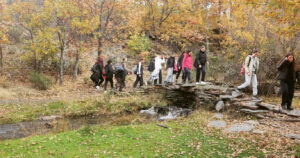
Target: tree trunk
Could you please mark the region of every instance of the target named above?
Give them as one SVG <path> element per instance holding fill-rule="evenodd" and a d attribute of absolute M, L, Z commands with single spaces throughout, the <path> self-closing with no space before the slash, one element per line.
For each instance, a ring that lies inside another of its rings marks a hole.
<path fill-rule="evenodd" d="M 3 68 L 3 55 L 2 46 L 0 46 L 0 68 Z"/>
<path fill-rule="evenodd" d="M 98 40 L 98 56 L 100 56 L 102 52 L 102 46 L 103 46 L 102 42 L 102 38 L 97 38 Z"/>
<path fill-rule="evenodd" d="M 77 51 L 76 55 L 75 66 L 74 67 L 73 80 L 77 80 L 78 75 L 79 63 L 80 55 L 79 57 L 79 52 Z"/>
<path fill-rule="evenodd" d="M 64 49 L 65 48 L 61 47 L 60 58 L 60 74 L 59 72 L 60 76 L 59 74 L 59 81 L 61 87 L 63 83 L 63 79 L 64 67 Z"/>

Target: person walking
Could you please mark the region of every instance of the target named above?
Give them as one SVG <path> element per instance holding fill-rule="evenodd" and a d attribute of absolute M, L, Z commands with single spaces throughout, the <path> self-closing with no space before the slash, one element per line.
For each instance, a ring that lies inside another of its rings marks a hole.
<path fill-rule="evenodd" d="M 184 72 L 184 78 L 182 84 L 185 84 L 186 82 L 187 77 L 190 84 L 191 82 L 192 84 L 191 77 L 191 71 L 193 66 L 193 62 L 192 53 L 189 49 L 187 52 L 188 53 L 185 53 L 182 64 L 183 74 Z"/>
<path fill-rule="evenodd" d="M 206 49 L 204 45 L 202 45 L 199 52 L 196 55 L 195 59 L 194 66 L 196 69 L 196 84 L 199 84 L 205 85 L 206 67 L 207 60 Z M 200 79 L 200 75 L 202 74 L 201 78 L 201 82 L 199 83 Z"/>
<path fill-rule="evenodd" d="M 257 85 L 258 85 L 257 79 L 257 75 L 259 68 L 259 58 L 257 57 L 259 52 L 257 50 L 253 50 L 255 51 L 252 51 L 252 54 L 247 56 L 244 63 L 245 73 L 245 82 L 241 85 L 237 87 L 236 91 L 239 92 L 243 90 L 244 88 L 248 87 L 252 82 L 253 95 L 253 99 L 255 100 L 259 100 L 258 95 Z"/>
<path fill-rule="evenodd" d="M 117 81 L 116 85 L 116 89 L 120 91 L 121 93 L 122 91 L 125 86 L 125 77 L 126 77 L 128 72 L 127 71 L 124 67 L 124 64 L 123 63 L 119 63 L 119 64 L 115 66 L 115 77 Z"/>
<path fill-rule="evenodd" d="M 280 85 L 282 93 L 282 100 L 281 105 L 282 109 L 287 110 L 293 110 L 292 106 L 292 102 L 294 95 L 294 87 L 296 79 L 297 79 L 298 83 L 300 82 L 299 77 L 299 73 L 297 65 L 293 54 L 289 53 L 281 60 L 277 66 L 278 72 L 279 72 L 277 78 L 280 82 Z"/>
<path fill-rule="evenodd" d="M 153 75 L 152 74 L 155 69 L 155 57 L 152 57 L 150 60 L 149 65 L 148 63 L 147 69 L 150 73 L 149 77 L 146 79 L 145 84 L 146 88 L 148 85 L 148 83 L 150 80 L 153 85 L 153 81 L 154 81 L 152 77 Z"/>
<path fill-rule="evenodd" d="M 162 64 L 165 63 L 165 59 L 162 55 L 158 55 L 155 59 L 155 68 L 153 72 L 152 73 L 152 77 L 154 81 L 155 86 L 157 84 L 157 80 L 159 80 L 159 83 L 161 86 L 162 82 Z"/>
<path fill-rule="evenodd" d="M 104 68 L 103 59 L 100 57 L 102 56 L 99 56 L 96 63 L 94 65 L 91 70 L 92 70 L 93 73 L 90 78 L 92 78 L 90 79 L 94 82 L 96 90 L 99 90 L 101 85 L 102 84 L 104 80 L 103 75 L 103 66 Z"/>
<path fill-rule="evenodd" d="M 178 71 L 177 71 L 175 83 L 176 82 L 177 84 L 178 80 L 178 79 L 183 69 L 182 68 L 182 63 L 184 56 L 185 52 L 186 53 L 184 50 L 183 52 L 179 57 L 177 61 L 177 67 Z M 184 73 L 182 73 L 182 80 L 183 82 L 184 74 Z"/>
<path fill-rule="evenodd" d="M 136 67 L 137 67 L 136 72 L 134 72 L 136 75 L 136 79 L 134 83 L 133 88 L 136 88 L 137 84 L 140 83 L 140 87 L 144 86 L 143 85 L 143 65 L 144 59 L 142 58 L 138 63 Z"/>
<path fill-rule="evenodd" d="M 165 83 L 168 84 L 173 84 L 173 74 L 175 63 L 175 57 L 171 55 L 168 59 L 166 64 L 167 70 L 167 76 L 165 80 Z"/>
<path fill-rule="evenodd" d="M 105 75 L 106 75 L 104 87 L 104 93 L 106 93 L 107 85 L 109 81 L 111 85 L 111 89 L 113 89 L 113 79 L 114 71 L 112 65 L 112 60 L 108 60 L 107 65 L 105 67 Z"/>

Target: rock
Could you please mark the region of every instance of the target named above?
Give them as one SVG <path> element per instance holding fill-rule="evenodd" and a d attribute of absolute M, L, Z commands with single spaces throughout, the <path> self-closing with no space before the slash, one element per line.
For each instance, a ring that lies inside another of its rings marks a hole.
<path fill-rule="evenodd" d="M 300 139 L 300 134 L 286 134 L 285 137 L 292 139 Z"/>
<path fill-rule="evenodd" d="M 216 106 L 216 109 L 218 112 L 222 110 L 225 106 L 224 102 L 223 101 L 219 101 Z"/>
<path fill-rule="evenodd" d="M 182 84 L 181 87 L 183 87 L 192 88 L 196 86 L 196 84 L 194 83 L 189 83 L 185 84 Z"/>
<path fill-rule="evenodd" d="M 254 129 L 255 128 L 254 126 L 247 123 L 242 123 L 244 124 L 234 124 L 230 127 L 226 129 L 225 128 L 225 132 L 233 133 L 240 132 L 248 132 Z"/>
<path fill-rule="evenodd" d="M 140 113 L 142 115 L 151 116 L 149 117 L 156 116 L 157 116 L 157 112 L 155 111 L 154 107 L 149 108 L 151 109 L 145 110 L 141 110 Z"/>
<path fill-rule="evenodd" d="M 256 134 L 261 134 L 262 135 L 266 133 L 266 131 L 256 130 L 251 131 Z"/>
<path fill-rule="evenodd" d="M 295 117 L 300 117 L 300 110 L 294 110 L 296 109 L 289 111 L 286 112 L 287 115 Z"/>
<path fill-rule="evenodd" d="M 259 119 L 264 119 L 266 117 L 260 114 L 256 114 L 255 116 Z"/>
<path fill-rule="evenodd" d="M 213 120 L 215 121 L 211 121 L 208 123 L 208 127 L 219 128 L 225 128 L 226 126 L 226 122 L 222 120 Z"/>
<path fill-rule="evenodd" d="M 224 117 L 223 114 L 219 113 L 218 113 L 213 116 L 213 117 L 218 119 L 222 119 Z"/>
<path fill-rule="evenodd" d="M 230 95 L 220 95 L 220 98 L 223 100 L 230 100 L 234 98 Z"/>
<path fill-rule="evenodd" d="M 234 91 L 232 91 L 232 97 L 234 98 L 238 98 L 242 96 L 244 94 Z"/>
<path fill-rule="evenodd" d="M 244 121 L 244 123 L 255 126 L 259 125 L 259 122 L 252 120 L 247 120 L 249 121 Z"/>
<path fill-rule="evenodd" d="M 61 116 L 56 115 L 52 115 L 50 116 L 42 116 L 38 118 L 38 120 L 43 121 L 50 121 L 58 119 L 61 119 L 63 117 Z"/>
<path fill-rule="evenodd" d="M 259 108 L 257 105 L 257 103 L 252 101 L 247 101 L 249 102 L 240 102 L 240 104 L 239 105 L 246 108 L 253 110 L 255 110 Z"/>
<path fill-rule="evenodd" d="M 280 109 L 280 107 L 275 105 L 265 103 L 261 102 L 261 103 L 256 104 L 261 107 L 265 108 L 272 111 L 278 112 Z"/>
<path fill-rule="evenodd" d="M 253 113 L 251 114 L 262 113 L 266 113 L 270 111 L 266 110 L 258 110 L 244 109 L 240 109 L 240 111 L 247 113 Z"/>

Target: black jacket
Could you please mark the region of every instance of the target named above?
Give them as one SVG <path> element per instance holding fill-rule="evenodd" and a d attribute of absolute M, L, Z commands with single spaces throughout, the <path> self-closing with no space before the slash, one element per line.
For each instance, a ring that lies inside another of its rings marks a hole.
<path fill-rule="evenodd" d="M 143 63 L 141 63 L 141 70 L 139 71 L 141 71 L 139 75 L 143 75 Z M 136 65 L 137 69 L 136 74 L 137 74 L 140 68 L 139 67 L 139 63 Z"/>
<path fill-rule="evenodd" d="M 113 68 L 111 64 L 107 64 L 105 67 L 105 74 L 107 79 L 113 79 L 113 76 L 114 72 Z"/>
<path fill-rule="evenodd" d="M 205 52 L 203 52 L 200 50 L 196 55 L 194 63 L 194 65 L 196 68 L 199 67 L 200 63 L 202 65 L 205 65 L 207 61 L 207 56 Z"/>
<path fill-rule="evenodd" d="M 182 63 L 184 56 L 185 55 L 181 55 L 178 59 L 177 64 L 177 68 L 180 69 L 182 68 Z"/>
<path fill-rule="evenodd" d="M 167 65 L 166 63 L 167 68 L 174 68 L 175 62 L 175 58 L 173 57 L 169 57 L 167 61 Z"/>
<path fill-rule="evenodd" d="M 293 68 L 292 64 L 287 61 L 288 60 L 285 60 L 281 61 L 277 66 L 278 72 L 277 79 L 280 80 L 285 81 L 292 80 L 294 83 L 296 80 L 296 78 L 299 83 L 300 81 L 300 73 L 299 69 L 296 73 L 293 69 Z M 292 71 L 292 78 L 289 78 L 288 75 L 289 71 Z M 291 69 L 293 70 L 290 70 Z"/>

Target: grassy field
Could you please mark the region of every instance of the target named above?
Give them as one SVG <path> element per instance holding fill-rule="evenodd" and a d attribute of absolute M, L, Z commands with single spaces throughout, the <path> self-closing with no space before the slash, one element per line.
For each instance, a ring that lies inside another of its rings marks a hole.
<path fill-rule="evenodd" d="M 150 123 L 137 125 L 113 126 L 108 125 L 82 128 L 76 131 L 70 131 L 58 134 L 52 134 L 44 136 L 37 136 L 16 140 L 9 140 L 0 142 L 0 157 L 90 157 L 215 157 L 263 157 L 267 155 L 282 155 L 281 151 L 271 148 L 263 148 L 261 142 L 266 140 L 264 137 L 253 137 L 249 140 L 246 135 L 236 136 L 232 139 L 220 131 L 206 127 L 208 121 L 212 114 L 204 111 L 195 111 L 190 118 L 184 118 L 168 122 L 159 122 L 159 124 L 164 124 L 170 128 L 164 128 L 156 125 L 156 123 Z M 296 155 L 300 155 L 300 144 L 289 147 L 289 152 L 294 151 Z"/>
<path fill-rule="evenodd" d="M 90 99 L 86 99 L 81 101 L 64 101 L 52 102 L 45 104 L 31 104 L 27 105 L 11 104 L 0 104 L 0 124 L 17 123 L 17 122 L 35 120 L 40 116 L 59 115 L 74 117 L 75 116 L 83 116 L 92 114 L 97 113 L 105 113 L 110 114 L 115 113 L 130 112 L 128 113 L 136 112 L 140 109 L 149 108 L 152 106 L 163 106 L 167 104 L 162 100 L 160 96 L 156 94 L 146 95 L 117 96 L 109 94 L 105 94 L 97 98 Z"/>

